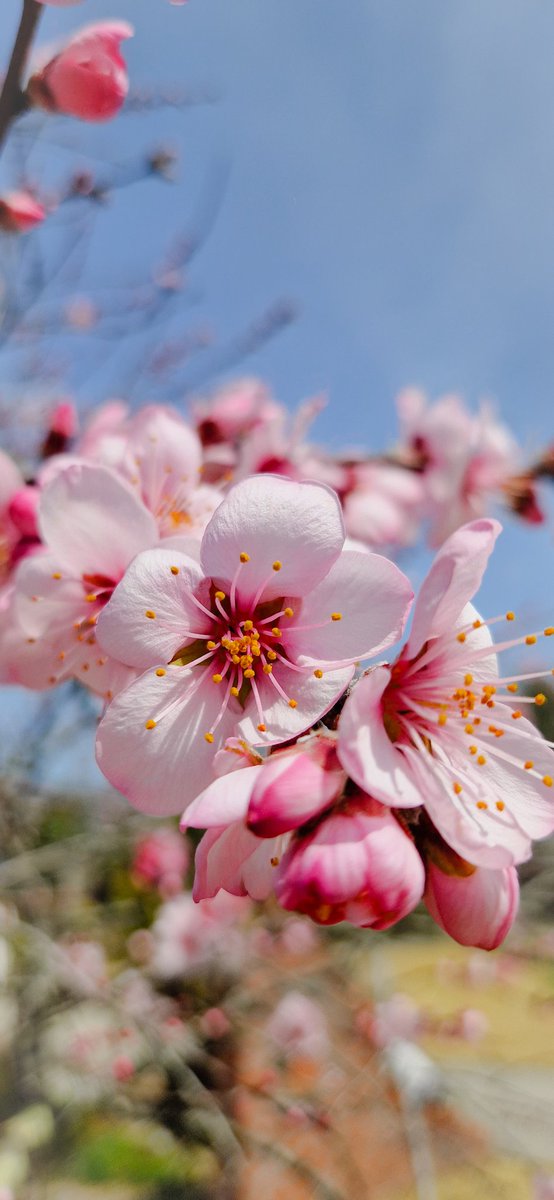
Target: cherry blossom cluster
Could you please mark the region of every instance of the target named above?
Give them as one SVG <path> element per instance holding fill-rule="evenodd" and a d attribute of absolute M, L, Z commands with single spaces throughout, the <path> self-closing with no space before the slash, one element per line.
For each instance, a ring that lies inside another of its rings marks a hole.
<path fill-rule="evenodd" d="M 348 540 L 348 501 L 323 478 L 326 463 L 301 441 L 307 412 L 287 431 L 284 413 L 259 384 L 241 382 L 193 408 L 194 429 L 174 410 L 152 406 L 131 414 L 120 402 L 101 408 L 79 435 L 71 405 L 58 406 L 42 444 L 42 461 L 29 483 L 6 455 L 2 457 L 0 508 L 3 584 L 0 596 L 0 679 L 41 691 L 74 678 L 102 698 L 103 710 L 97 733 L 97 761 L 106 778 L 140 811 L 159 816 L 182 815 L 182 827 L 205 830 L 196 852 L 194 898 L 209 899 L 221 891 L 261 900 L 273 893 L 284 909 L 308 915 L 322 926 L 344 921 L 363 928 L 388 929 L 423 900 L 435 921 L 461 943 L 493 949 L 513 923 L 518 901 L 517 865 L 530 858 L 532 843 L 554 830 L 554 755 L 527 715 L 547 701 L 544 693 L 522 694 L 545 670 L 518 675 L 503 673 L 497 657 L 503 649 L 547 643 L 554 626 L 493 642 L 491 626 L 515 620 L 513 612 L 485 621 L 472 605 L 501 525 L 487 516 L 464 523 L 463 493 L 443 511 L 444 522 L 459 526 L 444 541 L 414 603 L 410 580 L 391 560 L 375 552 L 371 526 L 358 541 Z M 170 897 L 179 887 L 187 859 L 162 839 L 138 855 L 135 871 Z M 437 490 L 448 438 L 436 432 L 437 411 L 465 411 L 450 400 L 429 409 L 413 396 L 401 406 L 426 434 L 427 474 Z"/>

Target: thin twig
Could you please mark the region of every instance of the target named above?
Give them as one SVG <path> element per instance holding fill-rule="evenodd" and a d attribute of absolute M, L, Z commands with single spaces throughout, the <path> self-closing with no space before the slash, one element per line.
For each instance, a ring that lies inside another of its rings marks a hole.
<path fill-rule="evenodd" d="M 25 109 L 26 103 L 21 85 L 24 70 L 34 34 L 43 11 L 43 5 L 34 0 L 23 0 L 23 7 L 19 26 L 13 48 L 11 58 L 0 95 L 0 150 L 3 144 L 9 127 L 14 118 Z"/>

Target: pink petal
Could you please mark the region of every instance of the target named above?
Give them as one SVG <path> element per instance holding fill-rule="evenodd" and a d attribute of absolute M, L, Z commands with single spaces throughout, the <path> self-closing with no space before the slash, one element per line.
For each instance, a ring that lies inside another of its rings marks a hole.
<path fill-rule="evenodd" d="M 257 836 L 272 837 L 297 828 L 322 811 L 338 796 L 346 780 L 346 776 L 339 766 L 334 749 L 334 743 L 328 739 L 318 738 L 311 741 L 304 751 L 272 755 L 263 768 L 258 770 L 258 775 L 254 783 L 248 810 L 248 826 Z"/>
<path fill-rule="evenodd" d="M 191 591 L 198 591 L 202 580 L 202 573 L 198 565 L 179 551 L 160 547 L 140 553 L 131 564 L 99 618 L 97 629 L 100 644 L 109 653 L 130 665 L 142 669 L 152 665 L 169 663 L 179 649 L 194 640 L 188 633 L 210 633 L 210 621 L 190 599 Z M 146 613 L 154 613 L 155 617 L 148 617 Z M 205 601 L 210 598 L 206 589 Z"/>
<path fill-rule="evenodd" d="M 58 473 L 44 489 L 41 497 L 39 523 L 44 541 L 62 563 L 72 564 L 75 575 L 85 573 L 102 574 L 116 581 L 121 577 L 127 565 L 139 551 L 157 543 L 158 535 L 155 519 L 134 495 L 128 485 L 107 467 L 74 463 Z"/>
<path fill-rule="evenodd" d="M 260 718 L 252 693 L 246 701 L 244 713 L 238 727 L 241 736 L 253 745 L 268 745 L 285 741 L 298 736 L 309 728 L 326 713 L 345 691 L 354 673 L 354 667 L 347 667 L 326 672 L 322 679 L 316 679 L 311 671 L 305 675 L 291 670 L 280 663 L 274 665 L 274 675 L 289 698 L 296 700 L 296 708 L 291 708 L 286 700 L 281 697 L 265 675 L 258 685 L 258 690 L 267 732 L 263 735 L 257 730 Z"/>
<path fill-rule="evenodd" d="M 427 640 L 444 634 L 453 628 L 465 604 L 472 599 L 479 587 L 491 552 L 502 527 L 497 521 L 488 519 L 478 520 L 459 529 L 446 541 L 437 554 L 433 564 L 421 587 L 415 604 L 413 621 L 408 644 L 408 655 L 415 655 Z"/>
<path fill-rule="evenodd" d="M 201 463 L 201 446 L 198 436 L 175 412 L 155 406 L 148 406 L 135 417 L 123 466 L 125 473 L 136 485 L 147 508 L 160 519 L 165 514 L 170 526 L 172 512 L 177 519 L 179 509 L 197 485 Z M 178 532 L 178 522 L 176 518 L 174 532 Z"/>
<path fill-rule="evenodd" d="M 141 811 L 155 815 L 167 815 L 181 812 L 213 779 L 213 758 L 218 743 L 211 745 L 203 738 L 217 716 L 221 703 L 221 693 L 212 684 L 197 686 L 199 668 L 170 667 L 162 677 L 153 670 L 147 671 L 114 699 L 99 726 L 97 737 L 97 762 L 109 781 L 128 798 L 132 805 Z M 237 723 L 236 708 L 232 702 L 218 727 L 218 741 L 222 741 L 234 731 Z M 154 728 L 145 728 L 150 719 L 157 721 Z"/>
<path fill-rule="evenodd" d="M 209 522 L 202 541 L 201 560 L 205 573 L 226 589 L 234 578 L 242 553 L 249 554 L 249 560 L 241 569 L 237 585 L 238 594 L 245 605 L 252 600 L 262 584 L 264 601 L 285 595 L 302 596 L 320 582 L 331 568 L 341 551 L 345 537 L 339 498 L 326 486 L 314 483 L 297 483 L 277 476 L 261 475 L 248 478 L 232 488 Z M 280 569 L 274 570 L 273 563 L 281 563 Z"/>
<path fill-rule="evenodd" d="M 383 724 L 382 697 L 391 677 L 390 669 L 377 666 L 357 682 L 344 706 L 339 723 L 338 756 L 344 768 L 360 787 L 383 803 L 397 807 L 416 807 L 426 802 L 427 797 L 423 794 L 401 743 L 392 743 Z"/>
<path fill-rule="evenodd" d="M 519 897 L 518 875 L 513 867 L 503 870 L 487 870 L 481 867 L 471 875 L 463 878 L 444 874 L 431 863 L 428 869 L 425 903 L 432 917 L 446 933 L 463 945 L 478 947 L 487 950 L 495 949 L 503 941 L 510 929 L 517 913 Z"/>
<path fill-rule="evenodd" d="M 394 564 L 384 557 L 374 554 L 345 551 L 340 556 L 327 575 L 302 602 L 291 623 L 303 627 L 328 622 L 324 628 L 287 633 L 283 622 L 284 643 L 292 658 L 310 659 L 316 663 L 360 659 L 370 657 L 397 641 L 402 633 L 413 598 L 413 591 L 407 578 Z M 341 613 L 341 620 L 330 621 L 331 613 Z"/>
<path fill-rule="evenodd" d="M 498 869 L 528 860 L 531 853 L 531 842 L 507 805 L 501 812 L 496 809 L 494 798 L 490 798 L 489 807 L 485 809 L 476 807 L 488 794 L 485 781 L 477 780 L 475 784 L 471 776 L 461 776 L 463 791 L 459 794 L 454 793 L 450 782 L 441 781 L 428 770 L 429 787 L 424 796 L 425 806 L 434 824 L 450 846 L 469 862 L 484 868 Z"/>
<path fill-rule="evenodd" d="M 181 828 L 202 828 L 207 829 L 214 826 L 225 826 L 245 818 L 254 786 L 264 768 L 256 766 L 233 771 L 214 780 L 187 808 L 181 823 Z"/>
<path fill-rule="evenodd" d="M 264 900 L 272 890 L 275 878 L 275 867 L 271 861 L 275 856 L 275 845 L 273 841 L 257 839 L 241 822 L 222 829 L 216 828 L 208 830 L 199 844 L 195 858 L 195 877 L 193 896 L 197 900 L 213 897 L 221 889 L 235 895 L 248 895 L 257 900 Z"/>

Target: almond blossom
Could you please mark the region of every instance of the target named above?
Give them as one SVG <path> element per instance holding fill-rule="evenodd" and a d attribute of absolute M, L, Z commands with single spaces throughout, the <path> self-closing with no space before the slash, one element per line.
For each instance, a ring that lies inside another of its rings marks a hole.
<path fill-rule="evenodd" d="M 32 195 L 24 191 L 13 191 L 0 196 L 0 229 L 7 233 L 28 233 L 36 226 L 42 223 L 46 216 L 46 210 Z"/>
<path fill-rule="evenodd" d="M 478 947 L 488 950 L 494 949 L 502 943 L 514 922 L 518 910 L 519 888 L 517 873 L 514 867 L 493 870 L 481 867 L 463 875 L 446 873 L 431 862 L 428 866 L 425 896 L 425 902 L 430 914 L 445 932 L 462 945 Z"/>
<path fill-rule="evenodd" d="M 44 549 L 20 563 L 15 576 L 11 607 L 11 627 L 2 643 L 2 655 L 10 680 L 35 689 L 44 689 L 74 676 L 107 699 L 133 676 L 131 671 L 97 647 L 95 627 L 100 613 L 136 552 L 159 541 L 155 520 L 126 483 L 108 468 L 85 463 L 74 463 L 59 470 L 41 492 L 38 521 Z"/>
<path fill-rule="evenodd" d="M 250 478 L 233 487 L 212 517 L 202 539 L 199 562 L 173 549 L 159 548 L 137 555 L 98 623 L 98 636 L 103 650 L 143 674 L 113 701 L 100 725 L 97 743 L 99 765 L 110 781 L 139 809 L 155 813 L 179 812 L 211 781 L 214 752 L 229 736 L 240 735 L 254 745 L 272 745 L 296 738 L 324 715 L 344 691 L 353 676 L 356 660 L 372 656 L 399 638 L 413 596 L 407 579 L 391 562 L 378 556 L 343 550 L 345 535 L 338 497 L 326 486 L 266 476 Z"/>
<path fill-rule="evenodd" d="M 126 21 L 108 20 L 89 24 L 78 31 L 64 44 L 54 56 L 32 75 L 28 85 L 28 94 L 32 103 L 49 111 L 76 117 L 88 121 L 105 121 L 115 116 L 122 106 L 128 91 L 129 84 L 126 65 L 120 51 L 120 42 L 133 36 L 133 27 Z"/>
<path fill-rule="evenodd" d="M 488 626 L 470 602 L 478 588 L 500 527 L 497 521 L 483 519 L 460 528 L 441 548 L 417 598 L 409 639 L 392 666 L 377 666 L 361 679 L 346 702 L 339 724 L 338 754 L 343 766 L 355 782 L 384 804 L 406 810 L 424 807 L 436 830 L 463 859 L 480 867 L 500 869 L 522 861 L 530 855 L 531 840 L 547 836 L 554 828 L 554 757 L 551 747 L 523 715 L 525 706 L 545 703 L 544 695 L 516 697 L 519 683 L 535 675 L 500 675 L 496 654 L 515 645 L 535 645 L 539 637 L 554 635 L 554 626 L 494 645 Z M 512 621 L 515 614 L 508 612 L 503 619 Z"/>

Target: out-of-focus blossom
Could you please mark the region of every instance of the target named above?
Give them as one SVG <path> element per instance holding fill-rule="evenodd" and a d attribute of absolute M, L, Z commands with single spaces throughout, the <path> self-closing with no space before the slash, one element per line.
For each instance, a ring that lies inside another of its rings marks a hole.
<path fill-rule="evenodd" d="M 76 297 L 69 301 L 65 308 L 65 320 L 70 327 L 84 332 L 93 328 L 97 323 L 99 316 L 99 310 L 92 300 L 85 296 Z"/>
<path fill-rule="evenodd" d="M 98 693 L 108 697 L 132 678 L 132 672 L 100 649 L 96 641 L 95 627 L 98 616 L 130 562 L 138 551 L 158 541 L 156 522 L 127 484 L 107 468 L 83 463 L 75 463 L 58 472 L 42 490 L 39 508 L 39 524 L 45 550 L 26 559 L 17 569 L 12 605 L 13 630 L 6 649 L 9 656 L 9 678 L 35 689 L 46 688 L 73 676 Z"/>
<path fill-rule="evenodd" d="M 533 1193 L 532 1200 L 554 1200 L 554 1175 L 548 1175 L 540 1174 L 535 1176 L 533 1183 Z"/>
<path fill-rule="evenodd" d="M 316 928 L 308 921 L 291 917 L 285 924 L 281 932 L 279 942 L 286 953 L 294 957 L 303 958 L 316 950 L 319 943 Z"/>
<path fill-rule="evenodd" d="M 471 863 L 496 869 L 522 861 L 529 856 L 531 839 L 548 836 L 554 827 L 554 755 L 533 725 L 522 716 L 525 700 L 514 696 L 518 686 L 510 676 L 501 679 L 490 631 L 470 602 L 479 585 L 500 527 L 497 522 L 481 519 L 454 533 L 440 550 L 418 596 L 409 640 L 392 667 L 380 666 L 363 676 L 346 702 L 340 721 L 338 751 L 344 768 L 356 782 L 385 804 L 408 810 L 424 805 L 433 823 L 449 846 Z M 511 639 L 507 645 L 537 642 L 537 634 Z M 539 692 L 537 704 L 545 700 Z"/>
<path fill-rule="evenodd" d="M 76 408 L 72 401 L 66 400 L 59 402 L 49 416 L 47 430 L 41 449 L 41 457 L 45 459 L 64 452 L 71 441 L 75 438 L 78 428 L 78 420 Z"/>
<path fill-rule="evenodd" d="M 412 591 L 406 577 L 384 557 L 342 551 L 344 532 L 338 498 L 324 486 L 268 477 L 246 479 L 231 490 L 212 517 L 201 542 L 200 563 L 173 549 L 160 548 L 137 556 L 99 621 L 98 634 L 103 649 L 144 674 L 111 703 L 97 733 L 98 763 L 109 780 L 140 810 L 159 814 L 179 812 L 212 780 L 213 754 L 228 736 L 242 736 L 252 744 L 271 745 L 297 737 L 329 709 L 349 684 L 356 660 L 374 655 L 399 637 L 411 602 Z"/>
<path fill-rule="evenodd" d="M 7 233 L 25 233 L 29 232 L 38 225 L 42 223 L 46 216 L 46 212 L 43 206 L 29 193 L 22 191 L 13 191 L 0 196 L 0 230 Z"/>
<path fill-rule="evenodd" d="M 418 1038 L 424 1026 L 422 1010 L 409 996 L 402 993 L 392 994 L 389 999 L 378 1002 L 375 1006 L 375 1010 L 369 1029 L 372 1040 L 381 1048 L 399 1038 L 412 1041 Z"/>
<path fill-rule="evenodd" d="M 489 1020 L 485 1013 L 481 1010 L 473 1008 L 465 1008 L 458 1016 L 455 1027 L 455 1032 L 457 1036 L 471 1043 L 475 1043 L 481 1040 L 489 1032 Z"/>
<path fill-rule="evenodd" d="M 107 961 L 104 949 L 98 942 L 80 937 L 74 937 L 59 943 L 57 947 L 60 957 L 60 974 L 62 979 L 72 990 L 91 995 L 104 988 L 108 982 Z"/>
<path fill-rule="evenodd" d="M 486 513 L 492 502 L 501 500 L 504 487 L 518 471 L 518 446 L 509 430 L 496 419 L 490 406 L 483 405 L 476 415 L 471 414 L 457 395 L 445 396 L 433 405 L 428 405 L 425 396 L 416 390 L 407 390 L 399 396 L 398 405 L 401 428 L 400 455 L 420 473 L 424 487 L 427 513 L 431 522 L 431 536 L 433 544 L 438 545 L 459 526 Z"/>
<path fill-rule="evenodd" d="M 163 979 L 173 979 L 215 968 L 224 974 L 235 972 L 243 961 L 246 947 L 244 934 L 236 925 L 248 912 L 248 902 L 223 893 L 211 900 L 195 903 L 190 893 L 184 893 L 169 900 L 162 906 L 152 927 L 153 953 L 150 967 L 154 976 Z"/>
<path fill-rule="evenodd" d="M 191 410 L 193 420 L 202 443 L 206 447 L 225 442 L 235 443 L 253 430 L 281 418 L 284 412 L 283 407 L 274 401 L 268 388 L 259 380 L 252 378 L 237 379 L 221 388 L 206 399 L 199 399 L 193 402 Z"/>
<path fill-rule="evenodd" d="M 150 887 L 156 887 L 165 898 L 182 890 L 183 880 L 189 861 L 189 852 L 187 840 L 175 830 L 167 827 L 154 831 L 139 841 L 135 849 L 132 865 L 132 875 L 135 880 Z"/>
<path fill-rule="evenodd" d="M 430 914 L 443 930 L 462 945 L 475 946 L 487 950 L 495 949 L 506 937 L 515 919 L 519 901 L 519 887 L 516 869 L 512 867 L 496 870 L 478 868 L 465 876 L 446 874 L 433 864 L 428 863 L 425 902 Z"/>
<path fill-rule="evenodd" d="M 134 1028 L 124 1022 L 114 1008 L 90 999 L 51 1017 L 41 1034 L 40 1055 L 41 1059 L 40 1076 L 45 1095 L 55 1105 L 75 1104 L 89 1106 L 112 1092 L 117 1082 L 117 1070 L 115 1065 L 122 1056 L 137 1068 L 148 1059 L 149 1049 L 142 1035 Z"/>
<path fill-rule="evenodd" d="M 100 21 L 84 27 L 73 35 L 58 52 L 31 77 L 28 86 L 28 95 L 33 103 L 51 112 L 60 113 L 93 122 L 108 120 L 118 113 L 127 95 L 129 84 L 126 65 L 120 51 L 120 42 L 133 36 L 133 28 L 127 21 Z"/>
<path fill-rule="evenodd" d="M 423 864 L 413 842 L 400 826 L 390 810 L 366 796 L 358 794 L 343 801 L 336 811 L 323 816 L 313 832 L 299 833 L 292 841 L 279 867 L 275 886 L 278 900 L 284 908 L 305 913 L 321 924 L 332 924 L 346 920 L 358 926 L 385 929 L 397 922 L 417 905 L 423 894 L 425 879 Z"/>
<path fill-rule="evenodd" d="M 350 474 L 350 485 L 344 500 L 345 523 L 348 534 L 376 548 L 396 548 L 410 545 L 415 542 L 420 531 L 424 502 L 424 489 L 422 479 L 417 473 L 387 464 L 371 463 L 355 467 Z"/>
<path fill-rule="evenodd" d="M 321 1007 L 302 993 L 292 989 L 284 995 L 275 1008 L 266 1026 L 266 1031 L 282 1055 L 289 1061 L 300 1059 L 322 1060 L 329 1054 L 330 1044 L 326 1019 Z"/>
<path fill-rule="evenodd" d="M 0 449 L 0 586 L 6 582 L 11 570 L 13 552 L 21 536 L 20 530 L 14 521 L 10 511 L 10 507 L 15 496 L 19 494 L 24 487 L 24 480 L 17 466 L 9 456 Z"/>

